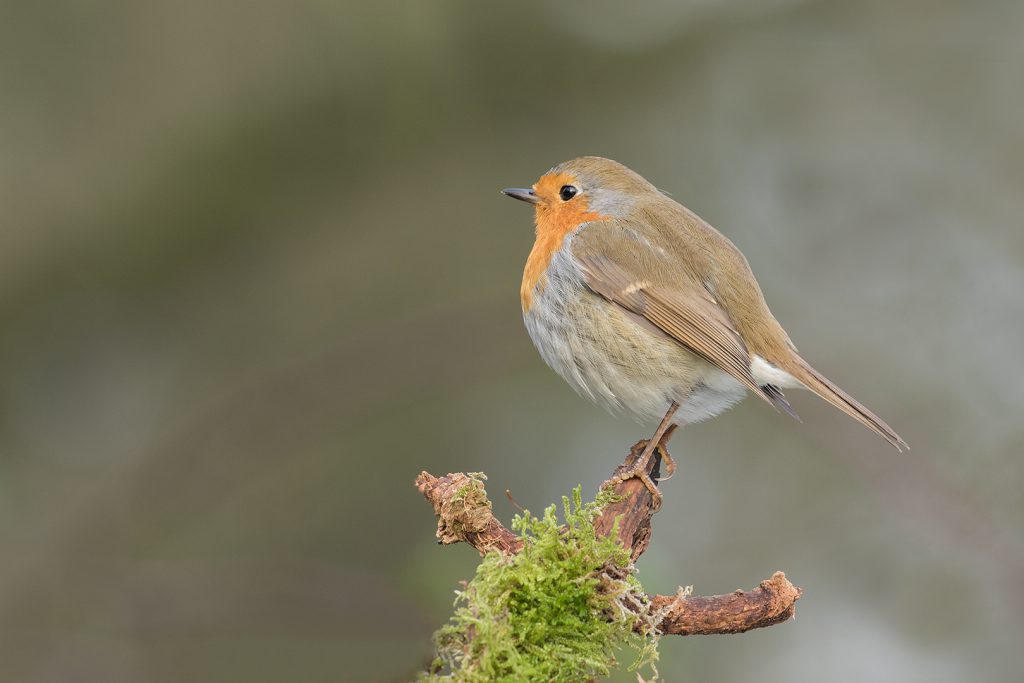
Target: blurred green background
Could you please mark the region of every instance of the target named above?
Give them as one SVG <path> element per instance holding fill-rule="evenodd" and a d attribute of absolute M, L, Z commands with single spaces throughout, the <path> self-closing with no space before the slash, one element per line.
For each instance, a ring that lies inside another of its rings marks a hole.
<path fill-rule="evenodd" d="M 453 588 L 476 567 L 472 549 L 436 547 L 431 510 L 411 486 L 417 472 L 486 471 L 499 517 L 514 513 L 502 490 L 535 511 L 582 482 L 588 495 L 648 427 L 607 415 L 579 398 L 540 361 L 522 326 L 517 287 L 532 237 L 530 209 L 498 195 L 500 187 L 528 184 L 560 160 L 587 153 L 626 162 L 725 232 L 747 255 L 773 308 L 809 361 L 884 416 L 914 447 L 903 455 L 809 394 L 792 397 L 803 425 L 750 400 L 718 420 L 688 428 L 672 442 L 679 465 L 640 569 L 647 590 L 670 593 L 681 582 L 706 595 L 754 585 L 780 568 L 806 590 L 794 622 L 742 636 L 664 640 L 661 671 L 669 681 L 1008 681 L 1024 672 L 1024 471 L 1024 219 L 1024 2 L 724 0 L 627 3 L 327 2 L 56 2 L 0 4 L 0 681 L 402 681 L 429 660 L 431 632 L 449 615 Z"/>

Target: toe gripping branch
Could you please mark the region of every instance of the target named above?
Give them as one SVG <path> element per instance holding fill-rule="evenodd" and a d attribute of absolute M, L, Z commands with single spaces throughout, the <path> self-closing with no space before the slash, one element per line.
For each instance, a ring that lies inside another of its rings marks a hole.
<path fill-rule="evenodd" d="M 751 590 L 704 597 L 691 596 L 680 590 L 676 595 L 651 595 L 651 610 L 661 618 L 659 629 L 662 634 L 692 635 L 735 634 L 784 622 L 795 615 L 795 604 L 803 592 L 788 580 L 782 572 L 777 572 Z M 433 506 L 438 519 L 437 537 L 442 544 L 465 542 L 477 549 L 482 555 L 493 549 L 508 555 L 518 553 L 522 546 L 520 538 L 494 518 L 480 478 L 457 472 L 438 478 L 424 471 L 416 479 L 415 486 Z M 617 516 L 619 539 L 636 560 L 649 546 L 652 531 L 651 520 L 660 505 L 660 494 L 651 491 L 641 478 L 631 475 L 648 442 L 639 441 L 608 482 L 618 497 L 617 501 L 606 506 L 595 522 L 596 533 L 607 535 L 614 529 Z M 658 481 L 663 456 L 667 464 L 672 461 L 660 444 L 645 464 L 645 472 L 653 480 Z M 467 490 L 474 490 L 478 495 L 466 496 Z"/>

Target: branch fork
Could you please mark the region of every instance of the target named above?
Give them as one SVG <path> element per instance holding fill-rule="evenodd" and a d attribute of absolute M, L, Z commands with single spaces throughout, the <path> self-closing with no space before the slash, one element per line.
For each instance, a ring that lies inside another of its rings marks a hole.
<path fill-rule="evenodd" d="M 735 634 L 784 622 L 795 616 L 795 604 L 803 592 L 788 580 L 782 572 L 776 572 L 752 590 L 704 597 L 687 595 L 682 591 L 674 595 L 651 595 L 650 611 L 660 617 L 658 629 L 662 634 L 690 635 Z M 483 555 L 492 550 L 508 555 L 519 553 L 523 540 L 495 518 L 480 475 L 457 473 L 438 478 L 424 471 L 415 480 L 416 487 L 432 505 L 438 520 L 437 537 L 442 544 L 466 542 Z M 597 533 L 607 535 L 613 530 L 617 517 L 619 539 L 635 561 L 649 546 L 652 531 L 651 520 L 659 505 L 653 494 L 638 477 L 617 481 L 617 475 L 631 470 L 648 443 L 645 439 L 635 445 L 609 481 L 619 500 L 606 506 L 594 523 Z M 654 481 L 658 481 L 663 455 L 668 459 L 663 440 L 647 463 L 647 472 Z"/>

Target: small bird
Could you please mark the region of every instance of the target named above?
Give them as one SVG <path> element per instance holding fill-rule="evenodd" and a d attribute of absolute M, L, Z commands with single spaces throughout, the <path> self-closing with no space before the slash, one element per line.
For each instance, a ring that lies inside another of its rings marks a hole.
<path fill-rule="evenodd" d="M 781 391 L 786 388 L 807 388 L 902 450 L 909 446 L 884 421 L 809 365 L 771 313 L 745 257 L 725 236 L 628 167 L 609 159 L 590 156 L 563 162 L 542 176 L 531 188 L 505 188 L 502 194 L 534 205 L 536 239 L 525 265 L 520 294 L 526 329 L 546 363 L 582 395 L 615 412 L 627 412 L 644 421 L 662 420 L 634 467 L 615 478 L 615 482 L 638 476 L 659 502 L 660 494 L 644 468 L 668 427 L 713 418 L 743 398 L 748 391 L 799 419 Z"/>

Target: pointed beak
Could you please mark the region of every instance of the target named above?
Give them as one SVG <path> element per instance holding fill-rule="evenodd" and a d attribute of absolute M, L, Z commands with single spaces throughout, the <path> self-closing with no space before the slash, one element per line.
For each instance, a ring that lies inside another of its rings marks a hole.
<path fill-rule="evenodd" d="M 500 191 L 505 195 L 521 201 L 527 202 L 533 204 L 539 204 L 539 199 L 532 188 L 507 188 Z"/>

